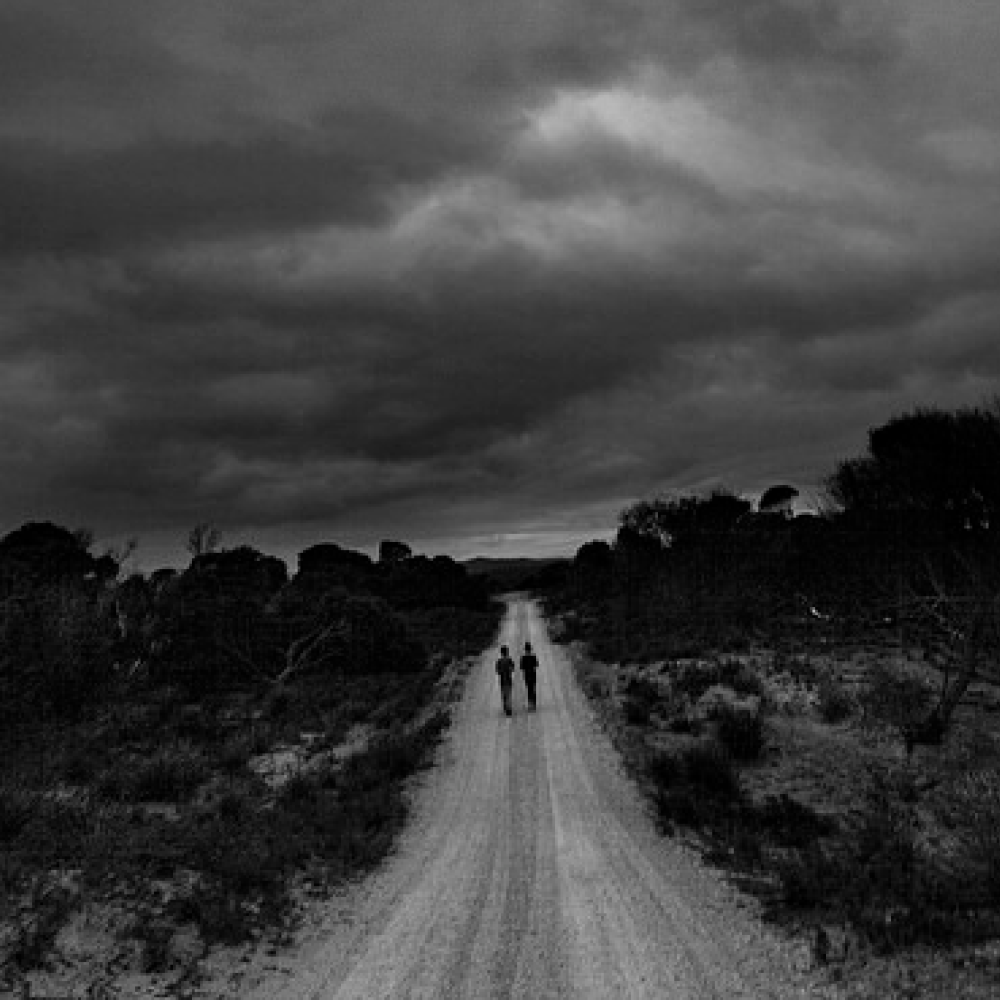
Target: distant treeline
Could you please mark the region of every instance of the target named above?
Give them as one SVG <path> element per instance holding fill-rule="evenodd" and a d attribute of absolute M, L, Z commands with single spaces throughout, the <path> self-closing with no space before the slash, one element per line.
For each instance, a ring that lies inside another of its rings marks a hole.
<path fill-rule="evenodd" d="M 870 431 L 866 453 L 838 464 L 825 480 L 826 509 L 793 517 L 794 486 L 778 483 L 755 503 L 724 489 L 705 495 L 680 495 L 639 501 L 622 511 L 614 542 L 593 541 L 579 548 L 561 584 L 552 587 L 551 606 L 565 612 L 571 629 L 594 644 L 596 653 L 606 659 L 644 659 L 683 654 L 685 647 L 726 646 L 760 637 L 771 640 L 792 629 L 872 626 L 910 627 L 916 641 L 939 639 L 987 650 L 995 646 L 1000 588 L 1000 403 L 951 411 L 926 408 L 898 416 Z"/>
<path fill-rule="evenodd" d="M 221 549 L 219 534 L 207 525 L 198 525 L 189 536 L 190 563 L 185 570 L 161 569 L 147 575 L 124 572 L 128 551 L 93 555 L 91 535 L 48 522 L 30 522 L 0 539 L 0 711 L 9 718 L 35 711 L 70 714 L 116 684 L 173 684 L 194 696 L 238 685 L 278 685 L 302 675 L 419 671 L 433 652 L 461 653 L 463 640 L 484 644 L 480 631 L 496 623 L 485 583 L 449 557 L 415 556 L 403 542 L 383 541 L 378 560 L 329 542 L 302 550 L 293 576 L 283 561 L 248 546 Z M 459 634 L 464 620 L 471 621 L 469 637 Z"/>

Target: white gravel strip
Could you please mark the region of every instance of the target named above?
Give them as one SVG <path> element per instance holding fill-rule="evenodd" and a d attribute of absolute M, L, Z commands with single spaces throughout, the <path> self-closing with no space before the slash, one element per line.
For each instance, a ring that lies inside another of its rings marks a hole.
<path fill-rule="evenodd" d="M 537 713 L 527 711 L 523 688 L 515 686 L 515 717 L 503 716 L 493 668 L 495 648 L 473 670 L 437 767 L 417 789 L 415 817 L 393 857 L 376 876 L 349 891 L 301 946 L 266 969 L 253 962 L 226 994 L 260 1000 L 445 1000 L 502 998 L 708 1000 L 835 998 L 835 989 L 812 976 L 807 948 L 782 939 L 758 920 L 753 902 L 742 897 L 686 848 L 657 834 L 645 806 L 577 688 L 565 654 L 551 642 L 533 602 L 513 600 L 499 636 L 516 653 L 530 640 L 540 660 Z"/>

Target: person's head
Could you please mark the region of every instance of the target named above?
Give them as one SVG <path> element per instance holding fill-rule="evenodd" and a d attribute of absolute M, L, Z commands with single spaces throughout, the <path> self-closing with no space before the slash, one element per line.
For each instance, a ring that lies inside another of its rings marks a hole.
<path fill-rule="evenodd" d="M 532 650 L 531 643 L 526 641 L 525 646 L 525 652 L 529 654 Z"/>
<path fill-rule="evenodd" d="M 507 646 L 501 646 L 500 653 L 501 651 L 501 655 L 505 657 L 509 655 L 509 651 Z"/>

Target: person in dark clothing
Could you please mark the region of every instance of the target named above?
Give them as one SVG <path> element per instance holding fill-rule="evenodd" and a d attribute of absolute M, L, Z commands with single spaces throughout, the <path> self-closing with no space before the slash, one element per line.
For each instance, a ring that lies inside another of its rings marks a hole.
<path fill-rule="evenodd" d="M 500 651 L 501 655 L 496 664 L 496 670 L 499 680 L 504 713 L 508 716 L 512 716 L 512 681 L 515 665 L 509 653 L 508 647 L 502 646 Z"/>
<path fill-rule="evenodd" d="M 529 708 L 536 709 L 536 677 L 538 666 L 538 660 L 532 649 L 530 642 L 525 644 L 524 652 L 520 660 L 520 668 L 522 672 L 527 692 Z"/>

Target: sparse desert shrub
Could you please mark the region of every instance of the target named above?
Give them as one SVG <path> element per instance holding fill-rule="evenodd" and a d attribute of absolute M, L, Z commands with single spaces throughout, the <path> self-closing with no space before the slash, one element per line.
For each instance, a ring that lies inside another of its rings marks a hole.
<path fill-rule="evenodd" d="M 230 737 L 221 747 L 216 758 L 216 762 L 219 768 L 230 775 L 239 775 L 246 771 L 250 759 L 253 753 L 253 741 L 250 734 L 241 733 Z"/>
<path fill-rule="evenodd" d="M 683 755 L 683 762 L 688 783 L 704 793 L 718 799 L 733 799 L 738 797 L 740 792 L 739 780 L 730 755 L 724 746 L 714 740 L 699 741 L 687 749 Z"/>
<path fill-rule="evenodd" d="M 596 676 L 589 676 L 584 681 L 583 685 L 586 696 L 592 700 L 597 700 L 607 698 L 610 694 L 610 687 L 606 680 Z"/>
<path fill-rule="evenodd" d="M 662 698 L 660 687 L 646 676 L 638 675 L 629 678 L 624 687 L 624 692 L 626 696 L 651 706 L 656 704 Z"/>
<path fill-rule="evenodd" d="M 155 917 L 147 910 L 143 910 L 128 925 L 125 932 L 127 936 L 138 942 L 141 948 L 141 968 L 144 973 L 160 973 L 166 971 L 169 966 L 171 955 L 171 944 L 175 928 L 167 921 Z"/>
<path fill-rule="evenodd" d="M 255 813 L 259 807 L 259 796 L 252 794 L 247 788 L 237 788 L 225 792 L 216 801 L 214 807 L 217 815 L 226 823 L 237 824 L 244 822 L 252 822 Z"/>
<path fill-rule="evenodd" d="M 706 819 L 705 808 L 708 801 L 689 782 L 684 756 L 678 753 L 660 752 L 653 756 L 648 765 L 647 773 L 653 786 L 653 797 L 659 823 L 663 831 L 669 831 L 675 824 L 690 827 L 700 827 Z"/>
<path fill-rule="evenodd" d="M 844 863 L 815 842 L 795 851 L 780 860 L 777 865 L 777 873 L 784 903 L 793 909 L 806 910 L 832 905 L 844 883 L 845 869 Z"/>
<path fill-rule="evenodd" d="M 713 686 L 721 683 L 722 673 L 718 661 L 695 661 L 675 665 L 671 672 L 671 682 L 673 689 L 694 702 Z"/>
<path fill-rule="evenodd" d="M 748 697 L 761 697 L 764 691 L 764 685 L 757 673 L 753 669 L 737 659 L 715 659 L 696 661 L 675 666 L 672 672 L 672 687 L 676 692 L 696 701 L 712 687 L 722 685 L 741 695 Z"/>
<path fill-rule="evenodd" d="M 651 757 L 647 766 L 647 775 L 655 786 L 665 788 L 675 786 L 682 783 L 685 779 L 685 771 L 682 759 L 677 753 L 661 751 Z"/>
<path fill-rule="evenodd" d="M 943 876 L 921 855 L 907 810 L 879 789 L 871 798 L 861 829 L 839 843 L 835 851 L 815 838 L 786 857 L 777 867 L 785 904 L 793 909 L 832 912 L 854 928 L 873 947 L 885 954 L 917 943 L 944 944 L 967 932 L 969 901 L 963 897 L 963 889 L 951 876 Z"/>
<path fill-rule="evenodd" d="M 0 790 L 0 844 L 14 841 L 31 820 L 35 810 L 34 798 L 23 789 L 4 787 Z"/>
<path fill-rule="evenodd" d="M 131 786 L 131 798 L 139 802 L 174 802 L 188 799 L 209 774 L 203 758 L 186 750 L 164 749 L 137 767 Z"/>
<path fill-rule="evenodd" d="M 632 725 L 645 726 L 650 722 L 651 714 L 651 708 L 648 702 L 629 696 L 624 700 L 623 705 L 624 715 L 627 722 Z"/>
<path fill-rule="evenodd" d="M 243 900 L 214 886 L 205 886 L 200 888 L 185 901 L 184 915 L 196 924 L 203 939 L 209 944 L 235 945 L 247 940 L 259 923 L 253 912 Z"/>
<path fill-rule="evenodd" d="M 764 685 L 759 675 L 749 666 L 738 660 L 724 660 L 720 666 L 720 682 L 743 696 L 760 698 L 764 692 Z"/>
<path fill-rule="evenodd" d="M 119 746 L 135 743 L 140 743 L 150 738 L 152 729 L 159 723 L 159 706 L 145 706 L 137 704 L 114 703 L 109 707 L 103 717 L 100 727 L 103 741 L 106 746 Z"/>
<path fill-rule="evenodd" d="M 867 687 L 863 696 L 863 706 L 868 716 L 888 725 L 903 736 L 915 726 L 927 718 L 933 694 L 926 680 L 920 674 L 902 667 L 879 663 L 872 668 Z"/>
<path fill-rule="evenodd" d="M 68 783 L 80 785 L 90 784 L 103 766 L 107 764 L 106 756 L 99 751 L 95 750 L 90 752 L 71 752 L 62 760 L 62 770 L 63 776 Z"/>
<path fill-rule="evenodd" d="M 310 852 L 310 831 L 286 812 L 277 810 L 255 811 L 248 816 L 242 807 L 218 811 L 187 831 L 186 855 L 201 876 L 196 889 L 185 902 L 186 915 L 197 923 L 204 938 L 210 942 L 236 943 L 247 938 L 253 928 L 280 916 L 288 906 L 285 877 L 291 866 L 304 860 Z"/>
<path fill-rule="evenodd" d="M 27 904 L 18 918 L 14 927 L 13 945 L 6 957 L 15 967 L 25 971 L 42 967 L 53 946 L 57 935 L 77 905 L 78 897 L 76 893 L 62 886 L 52 884 L 41 878 L 31 886 Z"/>
<path fill-rule="evenodd" d="M 284 808 L 300 809 L 310 803 L 314 802 L 318 793 L 319 785 L 316 777 L 300 772 L 291 776 L 283 786 L 279 798 L 279 805 Z"/>
<path fill-rule="evenodd" d="M 833 833 L 837 827 L 833 821 L 786 794 L 768 797 L 763 804 L 748 810 L 747 821 L 776 843 L 785 847 L 806 848 L 820 838 Z"/>
<path fill-rule="evenodd" d="M 976 889 L 970 895 L 979 897 L 986 904 L 995 907 L 1000 906 L 1000 777 L 994 769 L 969 769 L 952 785 L 951 794 L 949 824 L 966 845 L 966 866 Z"/>
<path fill-rule="evenodd" d="M 150 758 L 142 758 L 132 755 L 118 757 L 98 778 L 95 788 L 99 795 L 108 800 L 139 802 L 177 802 L 187 800 L 209 775 L 208 767 L 200 756 L 185 748 L 169 748 L 158 751 Z"/>
<path fill-rule="evenodd" d="M 372 742 L 364 753 L 350 757 L 340 772 L 340 783 L 347 793 L 357 790 L 367 790 L 387 782 L 403 780 L 426 763 L 426 756 L 441 730 L 435 726 L 429 729 L 410 732 L 392 732 Z"/>
<path fill-rule="evenodd" d="M 852 714 L 854 707 L 854 700 L 847 688 L 833 677 L 827 676 L 821 679 L 817 688 L 817 706 L 821 719 L 828 724 L 834 724 L 847 718 Z"/>
<path fill-rule="evenodd" d="M 807 655 L 790 655 L 785 649 L 779 648 L 774 654 L 771 666 L 771 673 L 786 674 L 799 684 L 814 685 L 820 676 L 820 667 Z"/>
<path fill-rule="evenodd" d="M 264 717 L 272 721 L 280 721 L 287 717 L 292 705 L 291 693 L 285 687 L 278 687 L 270 692 L 266 698 L 263 710 Z"/>
<path fill-rule="evenodd" d="M 752 708 L 735 705 L 728 705 L 721 708 L 716 719 L 716 727 L 719 740 L 733 758 L 746 761 L 755 760 L 760 757 L 766 742 L 763 717 L 758 707 Z"/>
<path fill-rule="evenodd" d="M 688 784 L 658 788 L 654 791 L 654 801 L 661 830 L 669 832 L 675 824 L 693 828 L 702 827 L 708 820 L 706 802 Z"/>
<path fill-rule="evenodd" d="M 680 735 L 686 735 L 699 736 L 703 732 L 704 724 L 701 719 L 687 713 L 679 713 L 673 715 L 668 719 L 667 728 L 672 733 Z"/>
<path fill-rule="evenodd" d="M 212 742 L 219 735 L 219 724 L 215 713 L 204 704 L 186 704 L 179 707 L 171 724 L 173 735 L 196 742 Z"/>
<path fill-rule="evenodd" d="M 740 790 L 738 777 L 724 748 L 713 740 L 700 742 L 677 754 L 664 752 L 654 755 L 648 766 L 647 773 L 653 786 L 653 796 L 661 826 L 668 830 L 675 824 L 693 827 L 711 826 L 733 804 L 740 800 Z"/>

